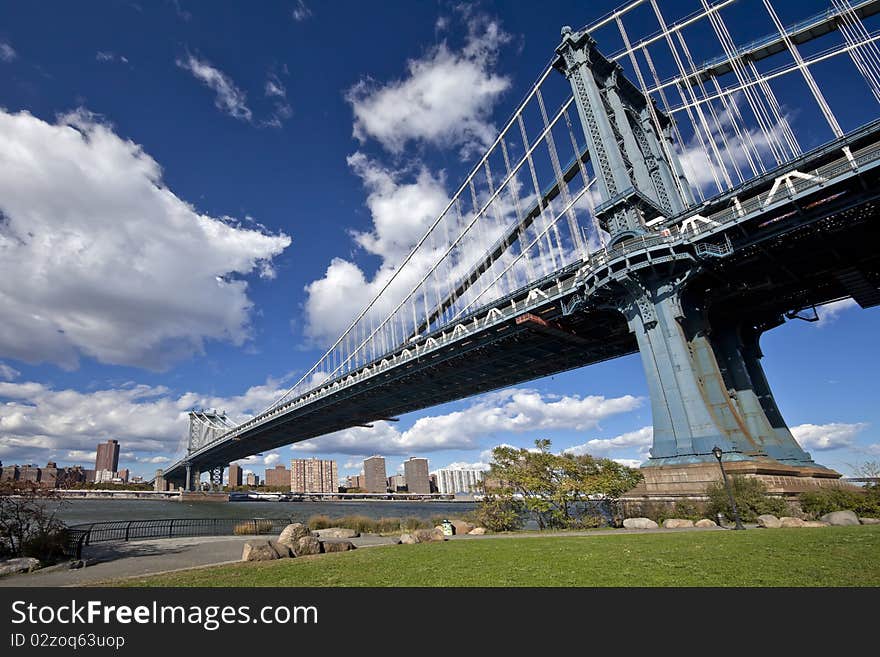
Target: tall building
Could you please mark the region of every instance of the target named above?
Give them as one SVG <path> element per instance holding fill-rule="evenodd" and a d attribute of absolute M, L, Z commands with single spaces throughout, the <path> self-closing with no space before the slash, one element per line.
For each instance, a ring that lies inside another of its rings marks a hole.
<path fill-rule="evenodd" d="M 255 487 L 260 485 L 260 481 L 258 476 L 252 472 L 248 472 L 245 479 L 245 484 L 251 487 Z"/>
<path fill-rule="evenodd" d="M 267 468 L 265 471 L 265 476 L 264 481 L 266 486 L 282 487 L 287 491 L 291 485 L 291 471 L 287 469 L 284 465 L 279 464 L 272 468 Z"/>
<path fill-rule="evenodd" d="M 453 494 L 459 492 L 473 493 L 477 491 L 484 474 L 484 471 L 475 470 L 441 469 L 436 472 L 438 489 L 440 493 L 447 494 Z"/>
<path fill-rule="evenodd" d="M 338 475 L 336 462 L 332 460 L 323 460 L 316 458 L 308 459 L 295 459 L 291 461 L 290 480 L 290 491 L 300 493 L 323 492 L 338 492 Z"/>
<path fill-rule="evenodd" d="M 419 457 L 412 457 L 404 462 L 404 474 L 406 481 L 408 493 L 425 494 L 431 494 L 431 489 L 428 468 L 428 459 Z"/>
<path fill-rule="evenodd" d="M 118 471 L 116 475 L 118 479 L 120 479 L 124 483 L 128 483 L 130 475 L 129 469 L 125 468 Z"/>
<path fill-rule="evenodd" d="M 228 486 L 232 487 L 243 486 L 243 475 L 241 467 L 238 464 L 234 463 L 229 465 L 228 476 Z"/>
<path fill-rule="evenodd" d="M 119 443 L 115 440 L 109 440 L 105 443 L 102 443 L 97 446 L 97 453 L 95 465 L 96 472 L 103 471 L 109 471 L 114 473 L 118 470 L 119 452 Z"/>
<path fill-rule="evenodd" d="M 373 493 L 384 493 L 387 489 L 387 480 L 385 459 L 381 456 L 375 455 L 364 460 L 364 465 L 365 491 Z"/>
<path fill-rule="evenodd" d="M 398 492 L 402 490 L 406 490 L 406 478 L 402 475 L 393 475 L 388 478 L 388 488 L 393 492 Z"/>
<path fill-rule="evenodd" d="M 361 475 L 354 475 L 348 477 L 348 488 L 355 488 L 365 490 L 365 477 L 362 473 Z"/>

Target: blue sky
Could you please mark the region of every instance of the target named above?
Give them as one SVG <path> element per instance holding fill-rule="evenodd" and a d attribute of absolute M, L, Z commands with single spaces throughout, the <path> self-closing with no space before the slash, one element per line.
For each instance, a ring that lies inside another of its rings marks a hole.
<path fill-rule="evenodd" d="M 579 27 L 614 8 L 615 2 L 478 3 L 326 2 L 292 0 L 258 3 L 176 1 L 137 3 L 119 0 L 88 4 L 8 2 L 0 6 L 0 422 L 0 458 L 5 463 L 91 463 L 98 441 L 120 439 L 123 465 L 146 476 L 179 454 L 190 406 L 215 406 L 240 417 L 268 405 L 320 357 L 320 346 L 360 310 L 380 270 L 393 266 L 402 246 L 385 240 L 417 198 L 429 208 L 455 189 L 472 162 L 550 59 L 563 24 Z M 254 458 L 246 467 L 255 470 L 305 454 L 338 459 L 342 474 L 356 474 L 364 455 L 384 453 L 392 470 L 410 455 L 428 456 L 432 467 L 487 461 L 486 450 L 500 443 L 529 446 L 536 437 L 551 437 L 555 448 L 575 448 L 636 462 L 650 445 L 650 413 L 639 357 L 629 357 L 403 417 L 399 422 L 322 438 Z M 816 461 L 848 473 L 851 465 L 880 458 L 880 410 L 875 386 L 880 313 L 843 301 L 824 311 L 818 324 L 791 321 L 764 336 L 765 367 L 785 417 Z M 842 125 L 849 129 L 876 117 L 878 107 L 867 88 L 851 87 L 816 67 Z M 798 101 L 788 77 L 775 87 L 807 149 L 828 138 L 817 113 Z M 784 21 L 824 9 L 824 2 L 777 3 Z M 731 31 L 742 41 L 759 36 L 741 16 L 731 15 Z M 694 52 L 705 45 L 695 33 Z"/>

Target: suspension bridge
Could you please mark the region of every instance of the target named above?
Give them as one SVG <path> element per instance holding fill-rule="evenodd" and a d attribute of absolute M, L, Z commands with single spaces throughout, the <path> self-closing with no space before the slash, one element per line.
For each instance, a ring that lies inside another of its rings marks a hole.
<path fill-rule="evenodd" d="M 816 320 L 816 306 L 849 297 L 865 308 L 880 304 L 877 205 L 880 200 L 880 97 L 880 34 L 872 25 L 880 0 L 834 0 L 819 14 L 791 17 L 803 4 L 759 0 L 674 2 L 635 0 L 581 29 L 565 28 L 547 66 L 446 205 L 377 294 L 306 374 L 270 407 L 238 424 L 214 411 L 192 411 L 187 453 L 163 473 L 164 479 L 192 489 L 205 471 L 219 485 L 225 464 L 250 455 L 347 428 L 364 426 L 434 405 L 637 352 L 641 354 L 651 402 L 655 438 L 644 471 L 646 494 L 688 493 L 716 477 L 711 448 L 721 446 L 732 469 L 764 477 L 781 492 L 836 483 L 840 475 L 814 462 L 788 429 L 761 367 L 760 334 L 790 319 Z M 736 39 L 737 15 L 767 29 L 759 38 Z"/>

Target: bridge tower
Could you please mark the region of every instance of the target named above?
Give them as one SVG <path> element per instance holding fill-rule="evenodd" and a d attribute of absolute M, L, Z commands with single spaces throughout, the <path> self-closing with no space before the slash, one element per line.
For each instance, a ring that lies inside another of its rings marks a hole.
<path fill-rule="evenodd" d="M 818 465 L 797 443 L 781 416 L 760 363 L 760 333 L 782 322 L 781 317 L 750 317 L 737 308 L 718 307 L 698 283 L 703 261 L 697 252 L 683 256 L 672 256 L 656 266 L 625 267 L 598 288 L 586 289 L 566 311 L 570 313 L 587 307 L 621 311 L 638 343 L 651 400 L 654 434 L 649 460 L 644 466 L 646 494 L 685 494 L 704 491 L 706 483 L 717 479 L 719 470 L 711 451 L 716 444 L 724 451 L 729 470 L 771 479 L 775 489 L 792 491 L 829 483 L 841 475 Z M 695 205 L 694 200 L 670 134 L 671 121 L 623 73 L 620 66 L 602 56 L 589 34 L 564 27 L 554 67 L 569 80 L 583 128 L 599 195 L 594 213 L 601 229 L 608 233 L 610 249 L 628 242 L 629 251 L 660 237 L 653 227 Z"/>
<path fill-rule="evenodd" d="M 225 412 L 212 409 L 194 409 L 189 412 L 189 426 L 187 450 L 187 457 L 217 440 L 220 436 L 231 428 L 232 424 L 227 417 Z M 185 490 L 189 491 L 198 490 L 201 473 L 187 461 L 186 468 L 186 479 L 184 483 Z M 222 487 L 222 467 L 216 467 L 210 469 L 210 481 L 212 490 L 217 490 Z"/>

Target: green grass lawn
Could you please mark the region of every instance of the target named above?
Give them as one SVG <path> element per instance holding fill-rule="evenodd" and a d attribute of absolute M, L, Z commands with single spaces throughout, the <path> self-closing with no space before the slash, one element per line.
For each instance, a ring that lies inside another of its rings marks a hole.
<path fill-rule="evenodd" d="M 208 586 L 212 587 L 259 586 L 779 586 L 880 586 L 880 526 L 854 527 L 642 534 L 608 534 L 580 537 L 513 537 L 367 548 L 349 552 L 267 562 L 237 564 L 113 582 L 122 586 Z"/>

